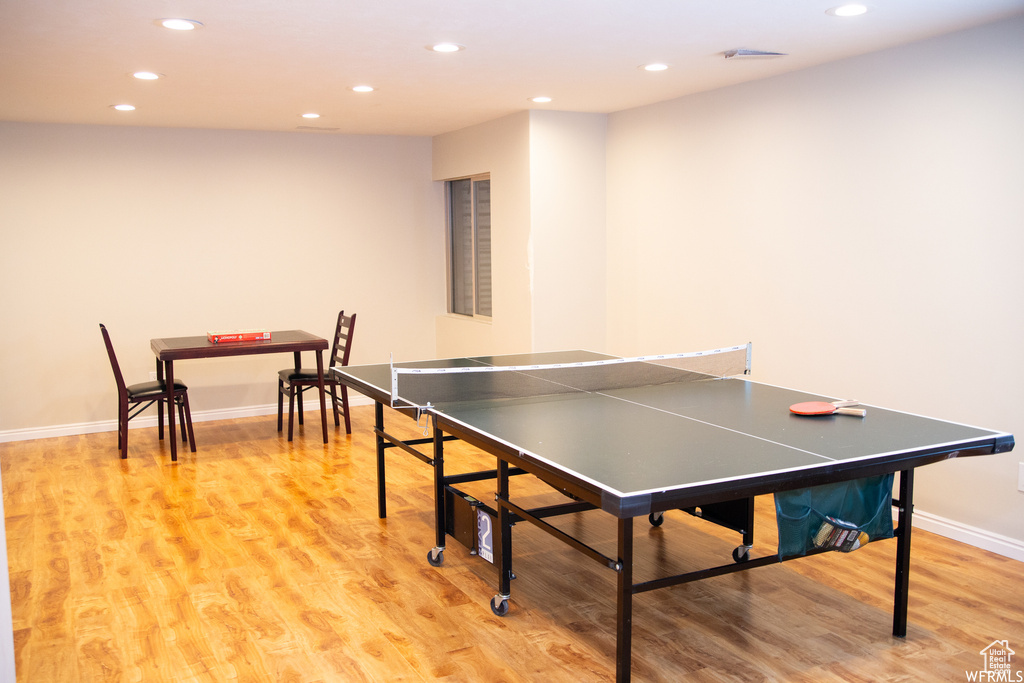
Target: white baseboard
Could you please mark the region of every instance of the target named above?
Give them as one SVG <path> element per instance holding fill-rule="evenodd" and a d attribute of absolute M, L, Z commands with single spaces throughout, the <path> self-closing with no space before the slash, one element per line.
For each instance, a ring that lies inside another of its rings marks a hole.
<path fill-rule="evenodd" d="M 103 432 L 113 432 L 117 430 L 117 419 L 52 426 L 47 427 L 0 431 L 0 442 L 6 442 L 49 438 Z M 200 422 L 266 415 L 276 415 L 277 404 L 259 406 L 251 406 L 245 408 L 192 412 L 193 423 Z M 157 426 L 157 418 L 155 413 L 134 418 L 129 424 L 129 429 L 152 428 Z"/>
<path fill-rule="evenodd" d="M 117 428 L 117 419 L 102 421 L 0 431 L 0 443 L 17 441 L 41 439 L 104 432 L 115 432 Z M 236 408 L 192 412 L 192 423 L 271 415 L 277 416 L 277 403 Z M 152 428 L 157 427 L 157 418 L 155 412 L 133 419 L 129 424 L 129 429 Z M 372 401 L 360 396 L 350 397 L 350 406 L 369 405 Z M 307 405 L 307 412 L 311 406 Z"/>
<path fill-rule="evenodd" d="M 975 527 L 970 526 L 923 511 L 914 509 L 913 518 L 913 527 L 917 528 L 1013 559 L 1024 562 L 1024 541 L 1008 537 Z"/>

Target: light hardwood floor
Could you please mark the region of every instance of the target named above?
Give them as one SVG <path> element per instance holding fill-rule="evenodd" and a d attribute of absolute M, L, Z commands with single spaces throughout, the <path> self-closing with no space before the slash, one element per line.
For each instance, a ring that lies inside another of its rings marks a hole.
<path fill-rule="evenodd" d="M 614 681 L 614 573 L 526 524 L 516 526 L 512 608 L 507 618 L 494 617 L 487 602 L 495 592 L 495 570 L 451 539 L 442 568 L 425 562 L 433 542 L 430 468 L 401 454 L 389 459 L 389 518 L 376 518 L 372 407 L 355 407 L 352 437 L 335 429 L 327 446 L 320 442 L 318 416 L 313 414 L 291 444 L 277 434 L 273 416 L 196 424 L 197 454 L 182 450 L 175 465 L 153 429 L 132 430 L 129 460 L 119 460 L 113 433 L 0 444 L 18 681 L 28 683 L 91 681 L 544 681 Z M 639 681 L 961 681 L 984 664 L 979 650 L 1004 638 L 1018 653 L 1015 671 L 1024 670 L 1024 564 L 915 530 L 907 639 L 890 636 L 894 541 L 874 543 L 850 555 L 828 554 L 648 593 L 634 599 L 633 678 Z M 736 535 L 675 512 L 657 529 L 638 525 L 636 579 L 724 562 L 738 542 Z M 614 524 L 604 513 L 590 512 L 564 522 L 593 541 L 614 548 Z M 775 549 L 774 508 L 769 497 L 759 501 L 756 553 Z M 449 469 L 490 462 L 464 446 L 448 448 Z M 524 493 L 546 497 L 546 488 L 523 481 Z M 410 419 L 394 418 L 396 432 L 415 428 Z"/>

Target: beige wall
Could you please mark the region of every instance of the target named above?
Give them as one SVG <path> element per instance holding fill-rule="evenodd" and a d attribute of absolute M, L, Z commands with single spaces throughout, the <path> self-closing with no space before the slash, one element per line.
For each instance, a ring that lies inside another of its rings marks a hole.
<path fill-rule="evenodd" d="M 608 138 L 608 207 L 609 351 L 625 355 L 698 349 L 752 340 L 754 378 L 1024 435 L 1024 370 L 1015 358 L 1024 332 L 1024 39 L 1024 20 L 1018 19 L 796 73 L 611 115 Z M 918 471 L 917 509 L 1024 542 L 1024 494 L 1017 491 L 1019 452 L 944 463 Z"/>
<path fill-rule="evenodd" d="M 606 345 L 606 168 L 605 161 L 606 115 L 565 112 L 533 111 L 530 131 L 532 280 L 534 335 L 532 349 L 541 351 L 579 348 L 602 351 Z"/>
<path fill-rule="evenodd" d="M 143 381 L 155 365 L 148 341 L 153 337 L 204 334 L 209 328 L 302 328 L 329 338 L 339 308 L 359 314 L 352 362 L 386 361 L 391 351 L 398 357 L 434 356 L 433 320 L 444 307 L 443 206 L 438 186 L 431 179 L 431 142 L 428 138 L 318 135 L 1 123 L 0 128 L 0 276 L 1 296 L 0 374 L 7 389 L 0 397 L 0 434 L 10 438 L 50 426 L 112 421 L 116 415 L 114 383 L 97 327 L 106 323 L 129 381 Z M 280 355 L 178 363 L 176 373 L 189 383 L 193 410 L 199 413 L 275 403 L 276 371 L 291 361 Z"/>
<path fill-rule="evenodd" d="M 493 312 L 491 321 L 482 322 L 461 316 L 442 314 L 436 320 L 437 353 L 441 357 L 451 357 L 520 352 L 530 349 L 533 331 L 530 285 L 529 243 L 531 206 L 530 187 L 529 138 L 530 120 L 528 111 L 433 138 L 433 176 L 440 186 L 443 180 L 490 172 L 491 181 Z"/>
<path fill-rule="evenodd" d="M 443 315 L 436 320 L 439 356 L 456 356 L 574 348 L 601 349 L 605 346 L 605 232 L 605 155 L 606 115 L 532 110 L 434 138 L 434 178 L 443 180 L 490 171 L 492 182 L 493 317 L 488 321 L 472 320 L 463 316 Z"/>

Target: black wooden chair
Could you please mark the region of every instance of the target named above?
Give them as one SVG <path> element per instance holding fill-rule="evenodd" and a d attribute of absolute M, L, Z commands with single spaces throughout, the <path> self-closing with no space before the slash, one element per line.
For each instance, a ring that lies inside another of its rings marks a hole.
<path fill-rule="evenodd" d="M 329 368 L 344 366 L 348 364 L 356 318 L 356 314 L 347 317 L 342 309 L 338 315 L 329 363 L 324 372 L 324 387 L 330 391 L 335 425 L 340 426 L 340 416 L 344 417 L 346 433 L 351 433 L 347 386 L 339 382 Z M 317 370 L 297 367 L 279 371 L 278 418 L 277 431 L 283 430 L 283 400 L 286 395 L 289 401 L 288 442 L 293 440 L 295 404 L 297 398 L 298 404 L 298 423 L 304 425 L 302 395 L 308 389 L 317 387 Z"/>
<path fill-rule="evenodd" d="M 145 382 L 126 386 L 105 325 L 99 324 L 118 389 L 118 445 L 122 459 L 126 459 L 128 452 L 128 422 L 155 402 L 158 404 L 158 437 L 163 440 L 164 427 L 163 418 L 164 401 L 167 395 L 166 381 L 161 380 Z M 196 451 L 186 385 L 175 379 L 174 384 L 173 401 L 178 407 L 183 442 L 188 441 L 192 452 Z M 169 410 L 174 408 L 168 405 Z"/>

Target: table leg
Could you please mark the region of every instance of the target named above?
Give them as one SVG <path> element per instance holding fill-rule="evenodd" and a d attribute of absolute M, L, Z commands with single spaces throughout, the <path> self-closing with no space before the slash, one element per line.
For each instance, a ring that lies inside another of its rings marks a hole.
<path fill-rule="evenodd" d="M 328 432 L 326 412 L 325 390 L 324 379 L 323 354 L 321 350 L 316 351 L 318 382 L 318 388 L 320 404 L 321 422 L 322 426 L 323 442 L 328 444 Z"/>
<path fill-rule="evenodd" d="M 377 473 L 378 495 L 378 516 L 382 519 L 386 518 L 386 492 L 385 469 L 385 455 L 386 449 L 385 440 L 383 436 L 385 427 L 384 418 L 383 404 L 379 401 L 375 403 L 375 429 L 377 452 Z"/>
<path fill-rule="evenodd" d="M 164 440 L 164 413 L 163 415 L 165 400 L 158 400 L 157 404 L 158 406 L 158 440 Z M 156 375 L 158 381 L 163 381 L 165 377 L 163 366 L 163 362 L 158 358 L 156 358 Z"/>
<path fill-rule="evenodd" d="M 913 502 L 913 485 L 914 469 L 900 471 L 899 511 L 896 534 L 897 538 L 896 568 L 895 575 L 893 629 L 893 636 L 905 637 L 907 628 L 909 587 L 910 557 Z"/>
<path fill-rule="evenodd" d="M 511 589 L 512 571 L 512 532 L 511 513 L 505 501 L 509 500 L 510 491 L 509 476 L 509 466 L 507 461 L 499 459 L 497 463 L 496 484 L 496 490 L 497 520 L 494 546 L 496 553 L 495 564 L 498 568 L 498 594 L 493 597 L 491 603 L 491 609 L 497 616 L 503 616 L 508 613 Z"/>
<path fill-rule="evenodd" d="M 443 562 L 446 539 L 445 480 L 444 469 L 444 454 L 443 450 L 444 434 L 438 426 L 436 416 L 432 419 L 433 435 L 433 456 L 435 519 L 435 545 L 428 557 L 429 563 L 433 566 L 440 566 Z"/>
<path fill-rule="evenodd" d="M 289 425 L 288 440 L 290 443 L 293 439 L 294 421 L 297 411 L 297 418 L 299 426 L 304 425 L 304 416 L 303 391 L 299 388 L 291 387 L 289 393 Z M 294 373 L 299 376 L 301 367 L 301 352 L 296 351 L 294 354 Z"/>
<path fill-rule="evenodd" d="M 171 458 L 172 462 L 177 461 L 177 447 L 175 423 L 174 379 L 173 368 L 173 360 L 168 360 L 164 362 L 167 393 L 168 417 L 167 422 L 171 453 Z"/>
<path fill-rule="evenodd" d="M 616 683 L 629 683 L 631 674 L 631 637 L 633 582 L 632 578 L 633 564 L 633 518 L 627 517 L 618 519 L 618 548 L 620 565 L 617 582 L 617 632 L 616 655 Z"/>
<path fill-rule="evenodd" d="M 512 513 L 504 502 L 510 500 L 509 469 L 508 461 L 498 460 L 497 490 L 498 514 L 498 537 L 495 546 L 499 553 L 500 557 L 496 558 L 498 566 L 498 594 L 494 599 L 499 603 L 492 602 L 492 608 L 499 607 L 495 612 L 508 611 L 508 600 L 512 593 Z M 504 601 L 504 606 L 500 605 Z"/>

